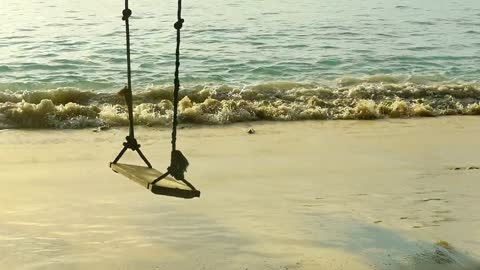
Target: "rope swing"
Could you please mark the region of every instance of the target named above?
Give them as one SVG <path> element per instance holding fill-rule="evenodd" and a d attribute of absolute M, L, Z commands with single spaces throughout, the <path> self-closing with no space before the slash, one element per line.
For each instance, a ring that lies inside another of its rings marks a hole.
<path fill-rule="evenodd" d="M 171 135 L 171 148 L 170 165 L 163 174 L 152 168 L 151 164 L 140 149 L 140 145 L 136 140 L 134 131 L 133 100 L 131 74 L 130 39 L 129 19 L 133 12 L 129 8 L 129 1 L 125 0 L 125 8 L 122 13 L 122 18 L 125 22 L 126 38 L 127 72 L 127 85 L 119 93 L 124 96 L 128 108 L 129 134 L 126 138 L 122 149 L 110 166 L 113 170 L 150 189 L 153 193 L 170 196 L 187 198 L 200 197 L 200 192 L 196 188 L 185 179 L 185 173 L 188 167 L 189 163 L 187 159 L 181 151 L 177 150 L 177 143 L 178 109 L 180 85 L 179 73 L 180 63 L 180 54 L 181 30 L 183 26 L 184 20 L 181 16 L 182 8 L 182 0 L 178 0 L 177 20 L 174 25 L 176 32 L 176 55 L 174 79 L 173 106 L 172 132 Z M 128 149 L 136 151 L 147 166 L 148 167 L 117 163 Z"/>

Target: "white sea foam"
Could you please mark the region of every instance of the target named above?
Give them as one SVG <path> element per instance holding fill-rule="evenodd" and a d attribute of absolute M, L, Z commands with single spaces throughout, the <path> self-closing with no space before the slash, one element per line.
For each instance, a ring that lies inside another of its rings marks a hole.
<path fill-rule="evenodd" d="M 387 118 L 429 117 L 449 115 L 480 115 L 480 87 L 477 83 L 435 84 L 389 83 L 394 79 L 387 79 L 383 78 L 360 79 L 346 84 L 341 82 L 334 86 L 329 86 L 291 82 L 270 82 L 246 87 L 242 89 L 224 85 L 199 85 L 186 87 L 180 92 L 179 117 L 181 123 L 208 124 L 226 124 L 245 121 L 266 120 L 275 121 L 356 119 L 367 120 Z M 10 91 L 0 93 L 0 121 L 3 127 L 54 128 L 80 128 L 102 126 L 122 126 L 128 124 L 128 115 L 123 98 L 113 93 L 100 93 L 70 88 L 60 88 L 55 90 L 14 92 Z M 136 124 L 150 126 L 170 126 L 173 114 L 173 95 L 171 86 L 156 86 L 134 94 L 134 120 Z"/>

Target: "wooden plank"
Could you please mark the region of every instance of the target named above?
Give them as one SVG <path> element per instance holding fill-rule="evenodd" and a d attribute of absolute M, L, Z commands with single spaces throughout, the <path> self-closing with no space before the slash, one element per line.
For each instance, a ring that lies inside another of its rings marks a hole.
<path fill-rule="evenodd" d="M 118 163 L 116 164 L 111 163 L 110 166 L 112 170 L 126 177 L 135 182 L 148 189 L 155 194 L 170 196 L 184 198 L 192 198 L 200 196 L 200 191 L 191 188 L 187 185 L 181 181 L 177 181 L 177 180 L 169 176 L 161 180 L 154 185 L 150 185 L 153 181 L 163 174 L 155 169 L 142 166 Z"/>

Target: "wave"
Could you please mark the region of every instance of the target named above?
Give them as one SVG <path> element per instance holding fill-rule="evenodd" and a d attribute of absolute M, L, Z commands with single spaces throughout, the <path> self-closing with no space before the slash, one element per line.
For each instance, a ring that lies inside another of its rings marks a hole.
<path fill-rule="evenodd" d="M 179 116 L 180 123 L 207 124 L 221 125 L 238 122 L 264 120 L 275 121 L 352 119 L 367 120 L 390 118 L 430 117 L 449 115 L 480 115 L 480 84 L 475 82 L 465 83 L 431 83 L 427 84 L 408 82 L 402 82 L 398 79 L 375 76 L 367 78 L 346 78 L 337 81 L 335 86 L 310 83 L 288 82 L 271 82 L 243 87 L 210 84 L 185 86 L 180 93 Z M 13 90 L 0 92 L 0 128 L 57 128 L 61 129 L 109 126 L 124 126 L 128 124 L 128 116 L 123 98 L 112 92 L 85 91 L 77 88 L 63 87 L 57 89 L 38 91 L 23 91 Z M 169 86 L 153 86 L 134 94 L 134 120 L 136 125 L 155 126 L 169 126 L 172 119 L 172 110 L 173 88 Z"/>

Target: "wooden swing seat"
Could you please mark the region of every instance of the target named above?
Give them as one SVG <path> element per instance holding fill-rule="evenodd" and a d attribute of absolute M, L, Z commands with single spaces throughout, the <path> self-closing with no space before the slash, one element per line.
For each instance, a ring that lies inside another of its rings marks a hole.
<path fill-rule="evenodd" d="M 113 171 L 122 175 L 148 189 L 153 193 L 159 195 L 163 195 L 182 198 L 189 199 L 197 197 L 200 197 L 200 190 L 193 189 L 183 182 L 175 179 L 172 177 L 168 176 L 159 181 L 155 184 L 152 185 L 152 182 L 163 174 L 155 169 L 142 166 L 118 163 L 109 163 Z"/>

